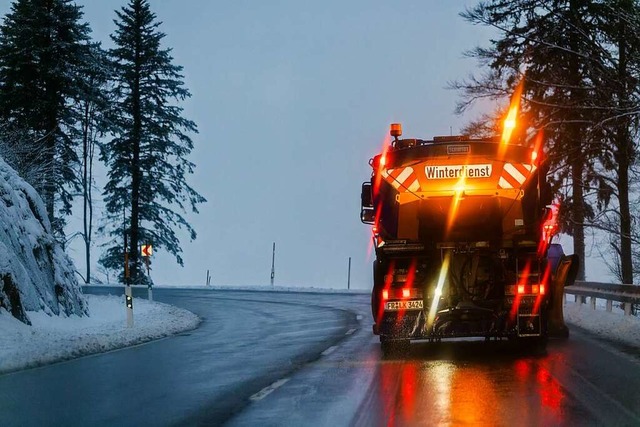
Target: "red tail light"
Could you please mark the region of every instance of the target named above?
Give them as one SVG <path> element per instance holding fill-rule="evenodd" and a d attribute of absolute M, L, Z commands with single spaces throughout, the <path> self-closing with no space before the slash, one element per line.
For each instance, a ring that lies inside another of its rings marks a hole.
<path fill-rule="evenodd" d="M 545 288 L 545 284 L 541 283 L 539 286 L 539 291 L 540 295 L 544 295 L 546 290 Z"/>
<path fill-rule="evenodd" d="M 382 299 L 384 300 L 388 300 L 389 296 L 389 291 L 385 289 L 385 290 L 382 291 Z"/>
<path fill-rule="evenodd" d="M 523 284 L 519 284 L 517 288 L 518 295 L 519 294 L 524 294 L 525 292 L 525 285 Z"/>
<path fill-rule="evenodd" d="M 409 298 L 410 296 L 410 289 L 406 288 L 403 288 L 402 291 L 402 297 L 405 298 Z"/>

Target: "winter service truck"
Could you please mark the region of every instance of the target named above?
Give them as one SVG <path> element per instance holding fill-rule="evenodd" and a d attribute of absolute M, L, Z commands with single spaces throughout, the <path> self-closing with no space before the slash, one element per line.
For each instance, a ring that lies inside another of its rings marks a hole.
<path fill-rule="evenodd" d="M 557 209 L 546 175 L 540 137 L 534 144 L 512 144 L 498 137 L 481 139 L 458 136 L 439 136 L 431 140 L 401 139 L 401 124 L 392 124 L 390 133 L 394 140 L 369 161 L 373 170 L 370 181 L 362 183 L 361 202 L 361 221 L 372 226 L 375 255 L 371 301 L 374 333 L 380 336 L 383 354 L 408 348 L 410 340 L 438 341 L 449 338 L 468 337 L 483 337 L 487 340 L 507 338 L 544 348 L 547 340 L 550 299 L 555 281 L 548 253 L 552 237 L 557 233 Z"/>

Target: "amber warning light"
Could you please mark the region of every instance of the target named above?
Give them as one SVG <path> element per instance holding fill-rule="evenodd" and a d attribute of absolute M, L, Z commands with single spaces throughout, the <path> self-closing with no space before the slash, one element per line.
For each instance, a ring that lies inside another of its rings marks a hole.
<path fill-rule="evenodd" d="M 392 123 L 390 126 L 390 135 L 396 139 L 402 135 L 402 124 L 400 123 Z"/>

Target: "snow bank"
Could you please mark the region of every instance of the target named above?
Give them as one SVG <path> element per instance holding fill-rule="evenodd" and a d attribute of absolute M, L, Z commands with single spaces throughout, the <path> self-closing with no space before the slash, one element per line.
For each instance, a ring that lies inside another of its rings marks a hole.
<path fill-rule="evenodd" d="M 137 344 L 192 329 L 198 326 L 200 319 L 193 313 L 170 305 L 139 299 L 135 299 L 134 328 L 126 328 L 126 311 L 123 296 L 100 296 L 86 295 L 89 305 L 89 317 L 69 316 L 50 316 L 41 311 L 37 312 L 28 312 L 32 325 L 27 325 L 8 315 L 5 310 L 0 309 L 0 373 L 38 366 L 90 354 L 102 352 Z"/>
<path fill-rule="evenodd" d="M 6 310 L 2 318 L 8 313 L 25 323 L 29 324 L 30 318 L 26 312 L 43 310 L 48 314 L 85 315 L 87 311 L 86 303 L 76 279 L 73 264 L 52 236 L 51 227 L 43 201 L 34 189 L 0 158 L 0 306 Z"/>
<path fill-rule="evenodd" d="M 593 310 L 589 304 L 583 304 L 572 302 L 566 302 L 564 308 L 564 317 L 566 322 L 583 328 L 601 337 L 608 339 L 622 342 L 635 347 L 640 348 L 640 318 L 633 316 L 625 316 L 621 313 L 609 312 L 602 310 Z"/>

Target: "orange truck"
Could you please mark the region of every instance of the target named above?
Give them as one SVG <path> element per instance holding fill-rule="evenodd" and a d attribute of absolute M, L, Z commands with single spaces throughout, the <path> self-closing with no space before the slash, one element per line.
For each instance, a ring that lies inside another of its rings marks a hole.
<path fill-rule="evenodd" d="M 547 259 L 548 247 L 557 231 L 557 208 L 553 205 L 550 186 L 547 182 L 541 146 L 504 143 L 499 138 L 475 139 L 462 136 L 435 137 L 431 140 L 401 139 L 402 130 L 400 124 L 391 124 L 393 142 L 370 160 L 372 178 L 361 186 L 361 221 L 371 225 L 376 258 L 373 265 L 373 286 L 371 300 L 374 333 L 379 335 L 384 354 L 407 348 L 411 340 L 439 341 L 443 339 L 462 337 L 507 338 L 542 347 L 546 346 L 549 302 L 553 284 L 551 263 Z"/>

